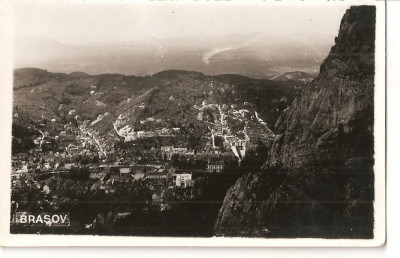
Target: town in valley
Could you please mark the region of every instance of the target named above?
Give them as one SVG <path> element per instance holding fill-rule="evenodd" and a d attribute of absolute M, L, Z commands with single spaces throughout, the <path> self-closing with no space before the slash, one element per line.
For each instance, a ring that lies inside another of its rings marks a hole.
<path fill-rule="evenodd" d="M 126 84 L 130 78 L 118 75 L 109 75 L 106 81 L 83 74 L 58 74 L 36 69 L 16 69 L 15 106 L 13 116 L 12 199 L 14 213 L 19 211 L 42 212 L 71 212 L 71 230 L 78 233 L 104 233 L 117 231 L 124 235 L 124 225 L 131 225 L 134 234 L 178 234 L 162 228 L 168 223 L 177 230 L 181 229 L 187 234 L 198 234 L 198 228 L 203 228 L 201 235 L 209 235 L 213 224 L 208 213 L 216 213 L 228 187 L 243 174 L 261 169 L 275 135 L 269 127 L 276 120 L 277 114 L 287 107 L 294 93 L 287 94 L 281 90 L 285 87 L 293 91 L 300 90 L 309 78 L 290 81 L 256 80 L 253 86 L 256 94 L 272 94 L 275 112 L 264 112 L 269 124 L 258 114 L 257 102 L 252 94 L 243 90 L 243 78 L 239 78 L 240 83 L 224 78 L 215 78 L 185 71 L 169 71 L 148 77 L 134 78 L 136 84 L 145 84 L 156 77 L 161 85 L 140 88 L 134 92 Z M 188 205 L 202 205 L 207 207 L 198 212 L 199 220 L 196 225 L 189 221 L 178 226 L 170 221 L 172 214 L 183 212 Z M 41 76 L 36 84 L 22 84 L 29 73 L 33 76 Z M 153 217 L 158 221 L 142 221 L 142 217 Z M 54 94 L 54 87 L 58 87 L 61 91 Z M 44 75 L 50 77 L 45 81 L 41 81 Z M 145 232 L 142 228 L 155 228 Z M 43 101 L 43 106 L 33 104 Z M 42 100 L 32 102 L 36 97 Z M 243 100 L 245 94 L 251 96 Z M 278 91 L 272 87 L 281 87 Z M 18 233 L 18 225 L 14 227 Z"/>

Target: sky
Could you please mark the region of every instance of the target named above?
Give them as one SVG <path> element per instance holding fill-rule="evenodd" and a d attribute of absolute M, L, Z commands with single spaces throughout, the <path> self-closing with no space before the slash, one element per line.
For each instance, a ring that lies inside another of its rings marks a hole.
<path fill-rule="evenodd" d="M 200 37 L 247 34 L 284 35 L 302 34 L 311 38 L 318 37 L 328 43 L 332 43 L 339 29 L 340 21 L 348 6 L 344 5 L 326 6 L 309 6 L 305 5 L 296 7 L 270 6 L 261 2 L 255 5 L 247 4 L 203 4 L 145 2 L 141 4 L 124 2 L 110 3 L 99 3 L 87 2 L 79 3 L 55 1 L 48 3 L 34 2 L 30 1 L 15 4 L 15 34 L 49 38 L 64 44 L 100 44 L 114 42 L 138 42 L 145 43 L 155 39 L 190 37 Z"/>

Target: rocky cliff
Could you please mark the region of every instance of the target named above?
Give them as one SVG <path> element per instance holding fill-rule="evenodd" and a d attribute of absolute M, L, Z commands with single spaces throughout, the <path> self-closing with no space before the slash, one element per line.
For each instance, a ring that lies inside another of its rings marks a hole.
<path fill-rule="evenodd" d="M 341 22 L 340 29 L 330 53 L 321 66 L 319 75 L 313 79 L 278 120 L 275 129 L 276 136 L 263 173 L 247 175 L 239 179 L 228 191 L 218 216 L 215 228 L 216 235 L 233 236 L 296 237 L 328 237 L 369 238 L 373 236 L 373 181 L 373 148 L 374 92 L 375 6 L 354 6 L 347 10 Z"/>

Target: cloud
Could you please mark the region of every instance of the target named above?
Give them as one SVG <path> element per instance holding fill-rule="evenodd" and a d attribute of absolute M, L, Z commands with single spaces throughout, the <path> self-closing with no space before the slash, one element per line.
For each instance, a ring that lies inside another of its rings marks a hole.
<path fill-rule="evenodd" d="M 219 53 L 230 50 L 234 50 L 243 47 L 240 45 L 233 45 L 229 46 L 226 46 L 218 47 L 205 51 L 202 56 L 202 60 L 205 64 L 209 64 L 210 63 L 209 59 L 213 56 Z"/>
<path fill-rule="evenodd" d="M 294 42 L 298 45 L 302 45 L 308 47 L 310 51 L 312 51 L 316 54 L 322 59 L 324 55 L 319 51 L 315 44 L 306 38 L 305 38 L 300 35 L 281 35 L 277 39 L 281 40 L 276 42 L 277 38 L 275 38 L 270 38 L 263 34 L 259 34 L 259 35 L 252 37 L 248 40 L 241 44 L 226 45 L 213 48 L 206 51 L 202 54 L 202 60 L 205 64 L 209 64 L 212 57 L 222 52 L 227 51 L 234 50 L 246 47 L 260 40 L 267 42 L 266 40 L 272 41 L 272 44 L 278 44 L 284 40 L 286 42 Z"/>
<path fill-rule="evenodd" d="M 208 64 L 210 63 L 210 59 L 215 55 L 222 52 L 227 51 L 239 49 L 244 47 L 248 46 L 259 39 L 262 35 L 258 35 L 251 38 L 242 44 L 238 44 L 221 46 L 214 48 L 210 49 L 203 53 L 202 57 L 202 61 L 206 64 Z"/>

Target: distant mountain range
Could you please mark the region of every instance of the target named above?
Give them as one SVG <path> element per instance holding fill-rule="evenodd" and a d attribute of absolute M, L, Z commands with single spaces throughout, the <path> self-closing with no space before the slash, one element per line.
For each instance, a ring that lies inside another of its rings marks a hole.
<path fill-rule="evenodd" d="M 167 69 L 198 71 L 207 75 L 230 74 L 237 74 L 254 78 L 270 78 L 291 71 L 297 70 L 315 74 L 321 62 L 328 54 L 329 46 L 320 41 L 297 38 L 269 37 L 261 35 L 231 35 L 218 37 L 157 39 L 151 42 L 135 42 L 77 45 L 64 44 L 55 40 L 41 37 L 25 36 L 18 35 L 15 40 L 15 68 L 36 67 L 55 72 L 69 73 L 79 71 L 91 74 L 116 73 L 130 75 L 150 75 Z"/>

